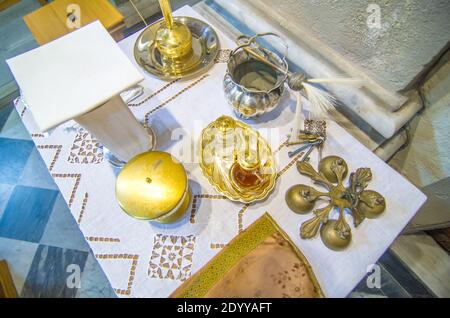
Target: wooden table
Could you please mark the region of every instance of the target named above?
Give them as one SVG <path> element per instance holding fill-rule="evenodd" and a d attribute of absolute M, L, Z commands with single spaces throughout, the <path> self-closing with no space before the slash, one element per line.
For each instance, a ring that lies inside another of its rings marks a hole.
<path fill-rule="evenodd" d="M 56 0 L 27 15 L 23 18 L 26 24 L 32 33 L 39 45 L 43 45 L 77 29 L 69 27 L 67 22 L 71 12 L 67 7 L 72 4 L 77 4 L 80 8 L 80 27 L 90 23 L 98 19 L 117 42 L 123 38 L 124 18 L 120 12 L 107 0 Z M 76 19 L 76 15 L 72 15 Z"/>

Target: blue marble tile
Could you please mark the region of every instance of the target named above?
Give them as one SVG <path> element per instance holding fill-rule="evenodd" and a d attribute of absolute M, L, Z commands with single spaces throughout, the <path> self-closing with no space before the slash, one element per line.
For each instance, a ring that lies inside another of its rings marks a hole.
<path fill-rule="evenodd" d="M 1 38 L 2 43 L 0 47 L 6 51 L 11 52 L 16 50 L 22 46 L 27 42 L 33 41 L 33 37 L 22 18 L 22 16 L 39 8 L 40 7 L 38 1 L 32 0 L 22 0 L 19 4 L 15 4 L 6 11 L 2 12 L 0 16 L 3 20 L 0 27 L 1 33 L 0 40 Z M 27 5 L 20 4 L 24 2 Z"/>
<path fill-rule="evenodd" d="M 384 294 L 372 293 L 367 293 L 358 291 L 354 291 L 348 295 L 348 298 L 387 298 Z"/>
<path fill-rule="evenodd" d="M 24 125 L 15 107 L 13 111 L 12 111 L 0 132 L 0 137 L 7 138 L 16 139 L 31 140 L 31 137 Z"/>
<path fill-rule="evenodd" d="M 32 141 L 20 140 L 5 138 L 0 138 L 0 183 L 11 184 L 13 185 L 16 184 L 23 171 L 25 165 L 34 147 L 34 143 Z"/>
<path fill-rule="evenodd" d="M 10 7 L 7 10 L 0 12 L 0 17 L 2 21 L 2 25 L 7 25 L 13 22 L 18 19 L 22 19 L 22 16 L 32 12 L 40 7 L 41 5 L 39 1 L 33 0 L 22 0 Z M 2 48 L 8 49 L 8 46 L 15 43 L 15 42 L 10 43 L 6 41 L 2 44 Z M 12 29 L 10 30 L 17 38 L 17 33 L 12 32 L 17 30 Z M 15 41 L 21 40 L 16 38 Z M 7 35 L 4 35 L 6 40 Z M 8 36 L 12 36 L 10 33 Z"/>
<path fill-rule="evenodd" d="M 13 109 L 13 106 L 11 105 L 8 105 L 0 107 L 0 132 L 8 119 Z"/>
<path fill-rule="evenodd" d="M 0 238 L 0 259 L 6 260 L 9 266 L 12 278 L 18 294 L 20 294 L 24 285 L 27 275 L 29 271 L 34 258 L 38 245 L 39 244 L 22 241 L 15 240 L 4 238 Z"/>
<path fill-rule="evenodd" d="M 4 210 L 9 200 L 11 194 L 14 188 L 14 186 L 5 184 L 0 184 L 0 220 L 1 218 Z"/>
<path fill-rule="evenodd" d="M 430 298 L 435 297 L 418 278 L 416 278 L 414 274 L 403 265 L 399 259 L 388 250 L 380 259 L 379 262 L 395 279 L 412 297 L 417 298 Z"/>
<path fill-rule="evenodd" d="M 377 287 L 370 288 L 367 283 L 367 281 L 368 275 L 366 275 L 355 288 L 348 296 L 350 298 L 386 298 L 386 296 L 383 292 L 381 288 L 375 288 Z"/>
<path fill-rule="evenodd" d="M 90 249 L 85 239 L 69 209 L 60 192 L 57 197 L 52 211 L 46 226 L 45 231 L 40 241 L 41 244 L 70 249 L 85 251 L 89 252 Z"/>
<path fill-rule="evenodd" d="M 34 148 L 31 153 L 20 177 L 17 184 L 26 186 L 43 188 L 48 189 L 54 190 L 58 190 L 58 188 L 46 166 L 46 165 L 36 148 Z"/>
<path fill-rule="evenodd" d="M 384 266 L 380 264 L 381 272 L 381 289 L 384 295 L 385 294 L 387 297 L 392 298 L 410 298 L 412 297 L 401 285 L 384 267 Z"/>
<path fill-rule="evenodd" d="M 35 298 L 39 297 L 46 298 L 64 298 L 75 297 L 79 286 L 69 285 L 68 282 L 72 283 L 74 275 L 80 276 L 75 279 L 81 282 L 81 275 L 84 269 L 88 253 L 84 252 L 43 245 L 39 245 L 34 258 L 20 297 L 30 298 L 31 297 Z M 78 268 L 74 271 L 72 268 Z"/>
<path fill-rule="evenodd" d="M 369 288 L 367 282 L 367 274 L 362 280 L 348 296 L 348 297 L 353 298 L 367 297 L 372 298 L 386 297 L 391 298 L 408 298 L 415 297 L 410 292 L 411 289 L 406 289 L 404 285 L 405 279 L 398 279 L 398 268 L 396 267 L 402 264 L 394 264 L 391 259 L 388 267 L 385 266 L 386 260 L 389 256 L 389 252 L 386 252 L 377 263 L 380 269 L 380 274 L 381 284 L 380 288 Z M 411 280 L 407 283 L 411 284 Z"/>
<path fill-rule="evenodd" d="M 14 189 L 11 195 L 0 222 L 0 237 L 4 237 L 38 243 L 43 235 L 48 220 L 58 194 L 58 191 L 36 188 L 27 187 L 18 185 Z"/>
<path fill-rule="evenodd" d="M 76 296 L 79 298 L 115 298 L 117 297 L 106 276 L 92 253 L 90 253 L 87 259 L 85 267 L 82 275 L 81 282 L 81 287 L 78 291 Z"/>
<path fill-rule="evenodd" d="M 41 6 L 37 0 L 22 0 L 6 10 L 0 12 L 0 87 L 14 80 L 9 68 L 4 60 L 16 56 L 38 46 L 33 36 L 27 27 L 22 18 L 26 14 L 35 10 Z"/>

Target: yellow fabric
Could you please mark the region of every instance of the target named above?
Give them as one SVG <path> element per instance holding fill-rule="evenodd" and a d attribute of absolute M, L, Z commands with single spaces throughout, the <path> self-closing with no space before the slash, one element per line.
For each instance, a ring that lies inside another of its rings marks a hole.
<path fill-rule="evenodd" d="M 267 298 L 271 297 L 278 298 L 308 298 L 323 297 L 323 294 L 307 261 L 297 248 L 291 243 L 285 233 L 280 230 L 270 215 L 266 214 L 240 234 L 212 260 L 174 292 L 170 297 L 246 298 Z"/>

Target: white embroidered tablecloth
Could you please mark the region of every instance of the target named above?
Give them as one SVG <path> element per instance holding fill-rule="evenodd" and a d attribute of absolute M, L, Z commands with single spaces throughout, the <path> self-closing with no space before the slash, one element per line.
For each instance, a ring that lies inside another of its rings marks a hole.
<path fill-rule="evenodd" d="M 31 113 L 19 99 L 16 107 L 69 207 L 100 264 L 118 295 L 136 297 L 167 297 L 186 279 L 209 261 L 228 242 L 265 212 L 269 212 L 308 259 L 325 294 L 330 297 L 345 297 L 366 274 L 368 266 L 376 262 L 414 215 L 426 199 L 422 193 L 335 123 L 328 122 L 328 137 L 323 156 L 335 154 L 345 158 L 351 172 L 360 167 L 371 167 L 374 176 L 369 188 L 380 192 L 387 199 L 387 210 L 377 219 L 364 221 L 356 230 L 352 225 L 353 240 L 348 249 L 342 252 L 335 252 L 326 248 L 318 237 L 309 241 L 300 239 L 299 230 L 301 223 L 310 218 L 312 214 L 298 215 L 290 211 L 284 200 L 285 191 L 294 184 L 310 183 L 309 179 L 300 175 L 295 168 L 295 160 L 288 158 L 287 147 L 280 147 L 289 131 L 295 108 L 295 98 L 287 93 L 279 107 L 270 114 L 249 122 L 263 133 L 265 128 L 278 128 L 279 137 L 269 140 L 273 150 L 277 151 L 278 167 L 282 173 L 273 192 L 266 201 L 249 205 L 234 203 L 223 198 L 208 183 L 195 162 L 183 160 L 187 154 L 178 154 L 182 144 L 197 143 L 200 129 L 223 114 L 234 116 L 223 95 L 222 80 L 227 67 L 220 57 L 207 74 L 187 82 L 177 81 L 168 83 L 145 75 L 145 96 L 154 95 L 146 103 L 130 108 L 138 119 L 148 121 L 157 134 L 158 149 L 170 152 L 183 161 L 188 173 L 193 196 L 193 201 L 184 219 L 176 224 L 162 225 L 133 219 L 123 212 L 115 200 L 115 181 L 117 172 L 103 158 L 101 145 L 88 132 L 74 128 L 74 122 L 69 122 L 58 127 L 48 134 L 39 134 Z M 133 62 L 133 47 L 139 32 L 118 43 Z M 232 49 L 236 45 L 216 28 L 223 49 Z M 184 7 L 175 13 L 205 20 L 189 7 Z M 316 156 L 312 154 L 312 164 L 317 165 Z M 192 158 L 196 150 L 192 144 Z"/>

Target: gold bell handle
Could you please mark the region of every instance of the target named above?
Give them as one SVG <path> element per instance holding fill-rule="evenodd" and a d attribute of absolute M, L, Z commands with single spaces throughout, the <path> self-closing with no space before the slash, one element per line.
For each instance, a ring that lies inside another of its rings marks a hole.
<path fill-rule="evenodd" d="M 159 0 L 159 4 L 162 11 L 163 16 L 167 27 L 170 31 L 171 30 L 173 29 L 173 22 L 172 9 L 169 0 Z"/>

